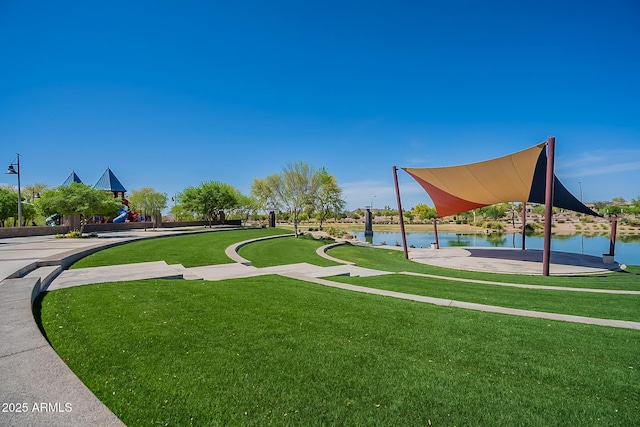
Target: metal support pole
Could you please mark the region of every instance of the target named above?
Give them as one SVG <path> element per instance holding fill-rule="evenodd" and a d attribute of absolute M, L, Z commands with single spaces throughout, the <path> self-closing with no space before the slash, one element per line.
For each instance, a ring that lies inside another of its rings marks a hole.
<path fill-rule="evenodd" d="M 435 237 L 436 243 L 435 241 L 436 247 L 436 249 L 439 249 L 439 240 L 437 226 L 437 220 L 435 217 L 433 220 L 434 231 Z"/>
<path fill-rule="evenodd" d="M 613 218 L 611 223 L 611 227 L 610 244 L 609 255 L 614 256 L 615 254 L 615 248 L 617 229 L 617 218 Z"/>
<path fill-rule="evenodd" d="M 397 173 L 397 167 L 394 165 L 392 169 L 393 171 L 395 188 L 398 208 L 399 220 L 401 231 L 403 245 L 404 255 L 405 259 L 409 259 L 408 252 L 404 222 L 399 187 Z"/>
<path fill-rule="evenodd" d="M 550 257 L 551 247 L 551 234 L 553 209 L 554 187 L 554 166 L 555 144 L 555 137 L 550 136 L 547 141 L 547 153 L 545 201 L 545 213 L 544 236 L 543 261 L 543 276 L 549 276 Z"/>
<path fill-rule="evenodd" d="M 17 154 L 17 170 L 18 198 L 18 227 L 22 227 L 22 211 L 21 190 L 21 180 L 20 159 L 20 154 Z"/>
<path fill-rule="evenodd" d="M 526 237 L 526 202 L 522 202 L 522 250 L 526 250 L 526 243 L 525 245 Z"/>

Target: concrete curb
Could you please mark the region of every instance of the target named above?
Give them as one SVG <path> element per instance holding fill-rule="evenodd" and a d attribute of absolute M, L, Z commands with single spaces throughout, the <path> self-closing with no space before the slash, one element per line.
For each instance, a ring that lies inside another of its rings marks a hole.
<path fill-rule="evenodd" d="M 336 258 L 327 254 L 326 251 L 332 248 L 343 245 L 347 244 L 347 242 L 337 242 L 332 244 L 328 244 L 321 247 L 316 250 L 316 253 L 320 256 L 331 261 L 341 264 L 350 265 L 356 265 L 355 263 Z"/>
<path fill-rule="evenodd" d="M 20 404 L 20 413 L 16 410 L 0 414 L 0 424 L 4 426 L 61 426 L 80 425 L 125 426 L 85 385 L 84 385 L 57 354 L 42 334 L 34 320 L 32 309 L 32 302 L 39 293 L 42 285 L 39 277 L 5 279 L 0 286 L 0 310 L 2 317 L 0 332 L 3 338 L 0 342 L 0 402 Z"/>
<path fill-rule="evenodd" d="M 231 259 L 235 262 L 239 263 L 246 266 L 252 266 L 251 261 L 248 260 L 242 257 L 238 254 L 238 250 L 243 246 L 252 243 L 260 241 L 273 239 L 278 238 L 295 236 L 295 234 L 282 234 L 280 235 L 269 236 L 265 237 L 252 239 L 236 243 L 230 246 L 225 249 L 225 254 Z"/>

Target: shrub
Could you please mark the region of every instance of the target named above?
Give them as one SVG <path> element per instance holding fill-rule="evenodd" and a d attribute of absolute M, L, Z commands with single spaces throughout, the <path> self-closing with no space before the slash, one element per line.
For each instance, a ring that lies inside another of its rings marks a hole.
<path fill-rule="evenodd" d="M 72 230 L 74 231 L 70 231 L 66 236 L 68 238 L 79 238 L 82 236 L 79 230 Z"/>
<path fill-rule="evenodd" d="M 488 221 L 483 223 L 483 228 L 494 230 L 498 230 L 499 231 L 504 230 L 504 227 L 502 223 L 494 221 Z"/>
<path fill-rule="evenodd" d="M 343 230 L 338 229 L 335 227 L 328 227 L 330 228 L 326 231 L 328 235 L 329 235 L 336 238 L 341 238 L 346 234 L 348 234 Z"/>

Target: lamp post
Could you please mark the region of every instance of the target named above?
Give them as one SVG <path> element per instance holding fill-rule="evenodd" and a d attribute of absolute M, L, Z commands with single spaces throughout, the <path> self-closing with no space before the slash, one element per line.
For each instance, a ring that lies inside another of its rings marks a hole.
<path fill-rule="evenodd" d="M 17 174 L 18 198 L 18 227 L 22 227 L 22 212 L 21 195 L 20 172 L 20 156 L 17 152 L 17 159 L 16 163 L 10 163 L 6 174 Z M 16 168 L 13 167 L 16 166 Z"/>
<path fill-rule="evenodd" d="M 580 199 L 581 203 L 583 201 L 582 192 L 582 188 L 580 180 L 578 183 L 579 185 Z"/>

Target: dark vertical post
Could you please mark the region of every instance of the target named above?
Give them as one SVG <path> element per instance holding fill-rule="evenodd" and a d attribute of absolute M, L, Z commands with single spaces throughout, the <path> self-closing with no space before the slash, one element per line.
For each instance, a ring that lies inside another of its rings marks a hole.
<path fill-rule="evenodd" d="M 522 202 L 522 250 L 525 250 L 526 248 L 525 242 L 526 240 L 526 202 Z"/>
<path fill-rule="evenodd" d="M 372 221 L 372 213 L 371 208 L 367 208 L 365 214 L 365 236 L 373 236 Z"/>
<path fill-rule="evenodd" d="M 407 246 L 403 215 L 402 207 L 397 174 L 397 167 L 394 165 L 392 169 L 393 171 L 395 188 L 398 208 L 399 220 L 401 231 L 403 245 L 404 255 L 405 259 L 409 259 Z"/>
<path fill-rule="evenodd" d="M 617 228 L 617 218 L 613 218 L 611 223 L 611 227 L 610 244 L 609 255 L 614 256 L 615 254 L 615 247 Z"/>
<path fill-rule="evenodd" d="M 555 137 L 550 136 L 547 141 L 547 158 L 545 200 L 545 213 L 544 236 L 543 263 L 543 276 L 549 276 L 550 257 L 551 247 L 551 237 L 553 200 L 554 196 L 554 165 L 555 143 Z"/>
<path fill-rule="evenodd" d="M 435 238 L 436 242 L 436 249 L 439 249 L 439 240 L 437 226 L 437 218 L 434 218 L 433 221 Z"/>

